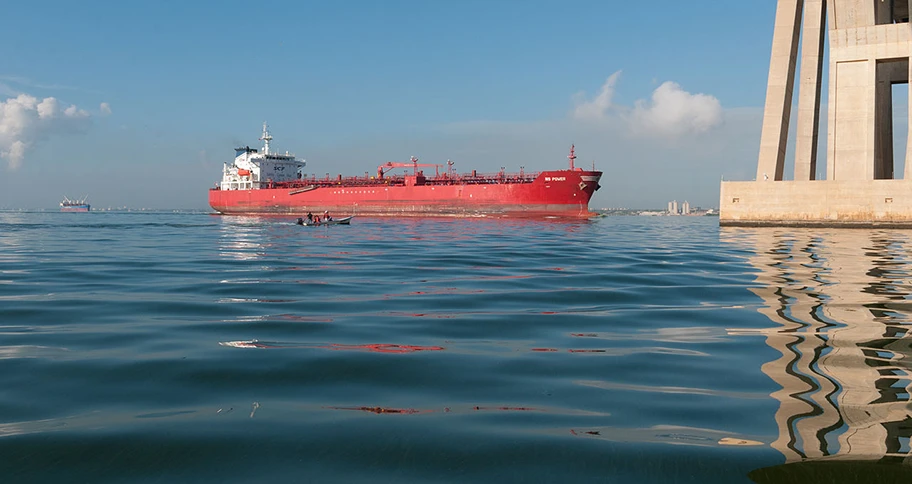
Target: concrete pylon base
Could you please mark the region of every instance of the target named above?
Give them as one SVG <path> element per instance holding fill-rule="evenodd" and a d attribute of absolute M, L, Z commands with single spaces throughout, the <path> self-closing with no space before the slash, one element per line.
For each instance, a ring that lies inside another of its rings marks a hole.
<path fill-rule="evenodd" d="M 865 180 L 855 181 L 833 180 L 789 181 L 751 181 L 747 182 L 725 181 L 721 183 L 720 206 L 720 226 L 774 226 L 886 228 L 912 228 L 912 180 Z"/>

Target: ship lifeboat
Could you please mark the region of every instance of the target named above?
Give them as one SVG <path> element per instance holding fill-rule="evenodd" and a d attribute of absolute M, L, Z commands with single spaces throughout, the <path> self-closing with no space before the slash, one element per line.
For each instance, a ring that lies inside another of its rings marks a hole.
<path fill-rule="evenodd" d="M 250 171 L 246 169 L 238 169 L 238 172 L 237 172 L 239 176 L 248 176 L 250 175 Z"/>

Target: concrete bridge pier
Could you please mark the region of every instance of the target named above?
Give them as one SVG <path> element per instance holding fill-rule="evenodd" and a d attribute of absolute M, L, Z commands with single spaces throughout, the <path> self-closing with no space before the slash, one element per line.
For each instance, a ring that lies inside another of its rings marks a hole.
<path fill-rule="evenodd" d="M 909 84 L 912 47 L 912 29 L 909 22 L 909 0 L 778 0 L 756 178 L 752 181 L 722 182 L 720 225 L 912 226 L 912 163 L 906 163 L 904 173 L 897 176 L 894 150 L 893 103 L 893 85 Z M 825 177 L 818 176 L 818 139 L 820 127 L 824 42 L 829 42 L 829 80 Z M 796 78 L 799 90 L 793 177 L 786 180 L 785 167 L 791 109 Z M 798 72 L 799 39 L 803 36 Z M 908 160 L 912 146 L 911 142 L 905 154 Z"/>

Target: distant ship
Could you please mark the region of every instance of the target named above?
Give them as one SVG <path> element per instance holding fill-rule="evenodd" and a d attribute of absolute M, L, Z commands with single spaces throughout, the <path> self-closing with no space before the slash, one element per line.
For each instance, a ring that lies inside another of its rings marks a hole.
<path fill-rule="evenodd" d="M 209 203 L 214 210 L 223 214 L 294 214 L 330 212 L 335 215 L 351 214 L 368 215 L 465 215 L 482 214 L 587 217 L 598 215 L 589 210 L 588 204 L 593 193 L 600 188 L 601 171 L 587 171 L 575 166 L 575 146 L 570 148 L 568 169 L 527 173 L 523 171 L 516 173 L 479 174 L 474 170 L 470 173 L 458 174 L 453 171 L 453 162 L 447 161 L 445 172 L 439 173 L 443 165 L 418 163 L 418 159 L 412 156 L 409 162 L 387 162 L 378 166 L 375 176 L 329 177 L 307 176 L 304 172 L 305 163 L 286 151 L 282 154 L 271 151 L 268 127 L 264 122 L 262 135 L 259 139 L 265 142 L 261 152 L 248 146 L 237 148 L 234 163 L 224 163 L 222 180 L 209 190 Z M 395 168 L 407 168 L 406 174 L 393 175 L 388 173 Z M 431 177 L 418 168 L 435 168 Z"/>
<path fill-rule="evenodd" d="M 60 202 L 61 212 L 86 212 L 90 211 L 90 204 L 86 203 L 86 196 L 81 200 L 70 200 L 65 196 L 63 201 Z"/>

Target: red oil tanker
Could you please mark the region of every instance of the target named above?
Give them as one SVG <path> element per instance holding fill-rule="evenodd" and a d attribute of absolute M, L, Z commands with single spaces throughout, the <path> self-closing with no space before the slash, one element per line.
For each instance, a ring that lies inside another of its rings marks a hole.
<path fill-rule="evenodd" d="M 410 162 L 389 162 L 378 166 L 376 176 L 348 177 L 308 177 L 302 172 L 306 163 L 287 152 L 280 154 L 269 151 L 271 138 L 264 123 L 262 152 L 248 147 L 237 148 L 234 163 L 224 165 L 222 181 L 209 191 L 209 204 L 215 211 L 225 214 L 293 214 L 330 212 L 339 216 L 347 214 L 370 215 L 548 215 L 580 217 L 592 217 L 588 204 L 593 193 L 600 188 L 599 181 L 603 172 L 583 170 L 575 167 L 574 147 L 570 148 L 569 169 L 515 174 L 501 172 L 487 175 L 478 173 L 456 174 L 452 169 L 453 163 L 448 160 L 445 173 L 440 173 L 441 165 L 419 163 L 414 156 Z M 404 174 L 394 176 L 388 172 L 395 168 L 411 169 Z M 435 168 L 431 177 L 418 168 Z"/>

